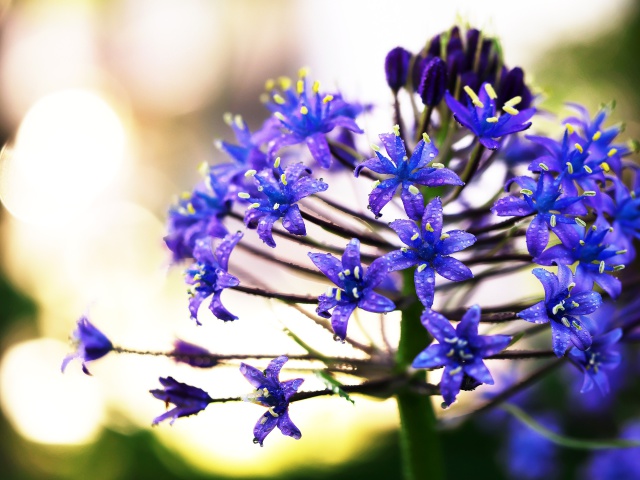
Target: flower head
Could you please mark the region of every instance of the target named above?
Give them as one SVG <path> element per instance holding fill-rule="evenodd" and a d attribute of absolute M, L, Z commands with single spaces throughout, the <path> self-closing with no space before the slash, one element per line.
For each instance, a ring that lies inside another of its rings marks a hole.
<path fill-rule="evenodd" d="M 76 358 L 80 359 L 82 363 L 82 369 L 85 374 L 91 375 L 86 366 L 86 362 L 96 360 L 108 354 L 114 347 L 110 340 L 88 320 L 86 316 L 82 316 L 77 322 L 77 326 L 72 335 L 76 348 L 75 352 L 66 356 L 62 363 L 61 370 L 64 372 L 69 362 Z"/>
<path fill-rule="evenodd" d="M 391 271 L 403 270 L 412 266 L 417 266 L 414 276 L 416 293 L 424 306 L 430 308 L 433 304 L 435 289 L 435 272 L 452 281 L 462 281 L 473 277 L 472 273 L 468 267 L 449 255 L 462 250 L 474 244 L 476 240 L 475 236 L 462 230 L 452 230 L 442 234 L 443 220 L 442 204 L 440 198 L 436 197 L 425 208 L 420 228 L 413 221 L 405 220 L 396 220 L 390 224 L 400 238 L 409 248 L 405 247 L 387 254 Z"/>
<path fill-rule="evenodd" d="M 246 225 L 250 228 L 256 228 L 260 239 L 273 249 L 276 245 L 272 235 L 273 224 L 277 219 L 282 219 L 282 225 L 286 230 L 295 235 L 306 235 L 306 229 L 297 202 L 310 195 L 327 190 L 328 185 L 321 180 L 316 180 L 310 176 L 311 170 L 300 163 L 289 165 L 284 171 L 280 165 L 280 156 L 275 161 L 272 175 L 262 176 L 254 175 L 261 196 L 252 197 L 247 193 L 240 193 L 239 196 L 251 202 L 244 219 Z"/>
<path fill-rule="evenodd" d="M 304 380 L 300 378 L 281 382 L 278 377 L 282 367 L 288 360 L 288 356 L 280 356 L 270 362 L 264 373 L 256 368 L 244 363 L 240 364 L 240 371 L 249 382 L 255 387 L 255 391 L 243 398 L 247 401 L 267 407 L 268 409 L 260 418 L 254 428 L 254 442 L 261 445 L 268 434 L 277 426 L 282 433 L 295 439 L 301 439 L 301 432 L 293 423 L 289 416 L 288 410 L 290 399 L 297 391 Z"/>
<path fill-rule="evenodd" d="M 170 425 L 178 418 L 197 414 L 206 408 L 212 400 L 208 393 L 201 389 L 177 381 L 171 377 L 161 378 L 158 378 L 164 389 L 158 389 L 150 390 L 150 393 L 156 398 L 165 402 L 167 406 L 174 403 L 174 408 L 157 417 L 153 420 L 152 424 L 155 425 L 165 420 L 170 419 Z"/>
<path fill-rule="evenodd" d="M 226 288 L 238 286 L 240 282 L 236 277 L 228 273 L 228 263 L 231 252 L 243 235 L 240 231 L 224 238 L 216 249 L 214 254 L 212 250 L 212 238 L 206 238 L 198 240 L 194 252 L 195 262 L 185 271 L 185 282 L 191 286 L 189 292 L 189 310 L 193 319 L 199 324 L 198 315 L 198 310 L 201 303 L 210 296 L 212 297 L 209 307 L 212 313 L 218 318 L 225 321 L 234 320 L 238 318 L 227 310 L 221 303 L 221 293 Z"/>
<path fill-rule="evenodd" d="M 308 86 L 306 69 L 301 69 L 300 75 L 294 89 L 290 80 L 284 78 L 280 83 L 281 91 L 275 90 L 275 85 L 268 85 L 271 97 L 265 104 L 273 113 L 274 118 L 278 120 L 283 128 L 282 132 L 274 138 L 269 148 L 269 154 L 274 157 L 282 147 L 305 142 L 315 160 L 324 168 L 329 168 L 331 164 L 331 155 L 326 135 L 337 127 L 342 127 L 356 133 L 364 133 L 355 122 L 356 116 L 362 111 L 362 107 L 346 102 L 340 94 L 321 94 L 319 81 Z"/>
<path fill-rule="evenodd" d="M 605 370 L 611 370 L 617 368 L 621 360 L 621 356 L 616 347 L 618 342 L 622 336 L 622 331 L 619 327 L 604 334 L 594 336 L 591 346 L 587 349 L 583 351 L 573 349 L 569 353 L 569 357 L 575 365 L 584 372 L 584 378 L 581 393 L 587 392 L 593 389 L 594 383 L 603 395 L 609 394 L 609 382 Z"/>
<path fill-rule="evenodd" d="M 445 95 L 445 100 L 457 121 L 466 128 L 472 131 L 478 138 L 481 144 L 487 148 L 494 150 L 498 148 L 500 143 L 497 139 L 513 133 L 527 129 L 532 125 L 528 120 L 535 114 L 535 109 L 528 108 L 520 112 L 514 108 L 522 101 L 522 97 L 516 97 L 506 102 L 502 108 L 502 112 L 498 117 L 496 105 L 497 94 L 489 83 L 483 83 L 478 96 L 467 84 L 465 91 L 469 97 L 466 107 L 459 102 L 447 91 Z"/>
<path fill-rule="evenodd" d="M 373 291 L 387 276 L 389 269 L 389 261 L 384 257 L 374 260 L 365 271 L 360 261 L 360 243 L 358 239 L 352 239 L 346 247 L 340 261 L 331 254 L 313 253 L 308 254 L 317 268 L 335 284 L 338 288 L 331 288 L 319 297 L 319 303 L 316 311 L 321 316 L 331 319 L 332 326 L 336 335 L 343 340 L 346 336 L 348 321 L 355 308 L 360 308 L 367 311 L 380 313 L 395 310 L 395 304 L 389 299 Z M 333 313 L 329 312 L 333 307 Z"/>
<path fill-rule="evenodd" d="M 547 323 L 551 324 L 553 347 L 554 353 L 559 357 L 564 355 L 571 341 L 576 348 L 584 351 L 592 345 L 592 337 L 585 325 L 583 316 L 593 312 L 602 304 L 602 299 L 599 293 L 591 291 L 584 291 L 578 292 L 575 288 L 574 277 L 569 267 L 560 264 L 558 268 L 558 276 L 542 268 L 535 268 L 532 272 L 542 283 L 545 293 L 545 299 L 516 314 L 521 318 L 527 321 L 540 324 Z"/>
<path fill-rule="evenodd" d="M 463 185 L 457 174 L 437 163 L 432 163 L 439 152 L 429 137 L 424 135 L 422 140 L 418 143 L 410 158 L 408 157 L 404 143 L 398 134 L 400 130 L 396 129 L 396 134 L 381 134 L 380 138 L 389 157 L 376 150 L 376 156 L 361 163 L 357 166 L 354 173 L 356 178 L 364 167 L 375 172 L 393 176 L 377 183 L 369 196 L 369 205 L 372 211 L 376 216 L 380 216 L 380 212 L 385 205 L 390 202 L 399 187 L 402 187 L 401 198 L 408 217 L 418 221 L 422 216 L 424 208 L 424 198 L 417 185 L 432 187 L 447 185 Z"/>
<path fill-rule="evenodd" d="M 481 312 L 479 305 L 473 305 L 464 315 L 461 321 L 455 329 L 444 316 L 428 308 L 424 312 L 421 317 L 422 324 L 439 343 L 430 345 L 416 357 L 412 364 L 414 368 L 434 368 L 445 367 L 440 385 L 440 390 L 446 404 L 451 405 L 455 400 L 461 388 L 465 375 L 479 383 L 492 385 L 494 381 L 489 371 L 483 361 L 484 358 L 494 355 L 506 348 L 511 340 L 510 336 L 500 335 L 484 336 L 478 334 L 478 328 Z"/>

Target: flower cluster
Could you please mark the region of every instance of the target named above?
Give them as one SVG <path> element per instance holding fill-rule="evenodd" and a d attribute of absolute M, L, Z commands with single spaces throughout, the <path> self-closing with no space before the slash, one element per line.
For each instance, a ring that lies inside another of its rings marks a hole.
<path fill-rule="evenodd" d="M 62 363 L 78 357 L 84 365 L 111 352 L 165 355 L 182 364 L 216 373 L 222 365 L 235 364 L 255 390 L 247 395 L 223 398 L 167 376 L 159 379 L 163 389 L 151 390 L 153 396 L 174 407 L 153 420 L 153 424 L 195 414 L 212 404 L 245 400 L 267 408 L 253 428 L 254 442 L 261 445 L 276 427 L 286 436 L 300 440 L 301 433 L 289 416 L 289 408 L 299 401 L 324 395 L 396 397 L 401 412 L 403 442 L 425 433 L 414 430 L 433 420 L 407 417 L 433 414 L 428 396 L 441 396 L 448 408 L 461 396 L 485 400 L 485 411 L 545 375 L 538 372 L 522 374 L 510 389 L 482 397 L 467 392 L 494 383 L 492 362 L 503 360 L 549 359 L 582 377 L 582 392 L 615 393 L 613 376 L 624 360 L 623 341 L 639 338 L 640 311 L 633 293 L 638 281 L 621 271 L 635 259 L 634 241 L 640 236 L 640 174 L 628 158 L 634 151 L 618 140 L 621 128 L 607 125 L 612 107 L 604 107 L 592 117 L 582 106 L 570 105 L 576 113 L 563 121 L 561 138 L 519 133 L 536 129 L 536 102 L 520 68 L 507 69 L 495 41 L 476 30 L 455 28 L 431 39 L 417 55 L 399 46 L 389 52 L 383 64 L 396 115 L 385 133 L 376 132 L 383 147 L 363 145 L 365 137 L 356 120 L 370 110 L 332 90 L 327 93 L 302 68 L 296 81 L 284 77 L 266 82 L 264 123 L 252 133 L 241 116 L 224 115 L 237 143 L 221 140 L 216 144 L 231 160 L 202 168 L 203 182 L 180 197 L 169 211 L 165 241 L 174 262 L 190 262 L 185 271 L 190 316 L 199 326 L 203 301 L 219 321 L 243 320 L 232 295 L 221 300 L 224 289 L 285 303 L 299 319 L 311 318 L 319 334 L 332 336 L 344 350 L 339 356 L 325 351 L 305 331 L 287 327 L 287 333 L 306 353 L 299 355 L 219 354 L 199 345 L 176 341 L 171 352 L 138 352 L 115 346 L 83 316 L 76 329 L 77 350 Z M 291 357 L 324 381 L 327 388 L 298 392 L 305 378 L 280 381 L 280 371 Z M 467 186 L 484 187 L 483 176 L 499 160 L 508 165 L 505 183 L 485 201 L 475 197 Z M 554 450 L 538 439 L 531 440 L 543 458 L 554 459 Z M 515 445 L 529 444 L 529 437 L 510 425 L 508 429 Z M 264 371 L 244 363 L 246 358 L 271 359 Z M 511 469 L 520 473 L 531 455 L 522 455 L 513 460 Z M 399 340 L 396 346 L 385 335 L 400 322 Z M 527 269 L 540 281 L 529 292 L 530 276 L 517 274 Z M 370 313 L 379 314 L 380 326 L 371 332 Z M 425 400 L 420 410 L 408 405 L 417 396 Z M 602 320 L 601 308 L 612 309 L 611 321 Z M 546 333 L 544 340 L 530 340 L 538 332 Z M 412 104 L 401 106 L 405 90 Z M 343 384 L 341 373 L 348 373 L 349 384 Z M 488 299 L 486 292 L 505 289 Z M 352 318 L 359 328 L 347 329 Z M 324 179 L 313 172 L 320 166 Z"/>

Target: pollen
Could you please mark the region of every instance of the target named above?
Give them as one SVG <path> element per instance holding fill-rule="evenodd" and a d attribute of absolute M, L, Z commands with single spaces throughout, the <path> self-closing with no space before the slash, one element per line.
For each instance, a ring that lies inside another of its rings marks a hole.
<path fill-rule="evenodd" d="M 260 204 L 258 203 L 254 203 L 250 205 L 249 205 L 248 209 L 252 209 L 260 207 Z"/>
<path fill-rule="evenodd" d="M 284 90 L 288 90 L 290 87 L 292 82 L 290 78 L 286 76 L 280 76 L 278 79 L 279 84 L 281 89 Z"/>
<path fill-rule="evenodd" d="M 612 148 L 608 151 L 607 156 L 610 157 L 615 156 L 618 151 L 616 148 Z"/>
<path fill-rule="evenodd" d="M 322 100 L 323 103 L 326 104 L 330 102 L 334 99 L 333 95 L 327 94 Z"/>
<path fill-rule="evenodd" d="M 602 134 L 600 131 L 598 131 L 594 133 L 592 137 L 592 141 L 596 141 L 600 139 Z"/>
<path fill-rule="evenodd" d="M 610 171 L 610 167 L 608 163 L 603 161 L 600 165 L 603 171 L 608 173 Z"/>
<path fill-rule="evenodd" d="M 284 98 L 279 94 L 274 94 L 273 97 L 273 99 L 277 104 L 282 105 L 286 103 Z"/>
<path fill-rule="evenodd" d="M 244 199 L 249 199 L 250 197 L 250 195 L 248 193 L 244 192 L 240 192 L 239 194 L 238 192 L 238 197 Z"/>
<path fill-rule="evenodd" d="M 431 143 L 431 140 L 428 134 L 423 132 L 422 137 L 424 141 L 424 142 L 428 144 Z"/>
<path fill-rule="evenodd" d="M 451 376 L 455 375 L 461 371 L 462 370 L 462 366 L 458 366 L 458 367 L 449 371 L 449 373 Z"/>
<path fill-rule="evenodd" d="M 301 79 L 297 81 L 296 86 L 296 90 L 299 95 L 303 93 L 304 91 L 304 81 Z"/>
<path fill-rule="evenodd" d="M 281 112 L 275 112 L 274 115 L 278 120 L 285 121 L 286 118 L 285 117 Z"/>
<path fill-rule="evenodd" d="M 428 264 L 424 263 L 419 266 L 418 265 L 417 271 L 420 272 L 424 271 L 426 269 L 427 265 Z"/>
<path fill-rule="evenodd" d="M 584 164 L 583 168 L 586 172 L 590 174 L 594 172 L 593 171 L 589 166 L 585 165 Z"/>
<path fill-rule="evenodd" d="M 280 204 L 279 203 L 275 203 L 273 206 L 274 211 L 275 210 L 278 210 L 280 208 Z"/>
<path fill-rule="evenodd" d="M 313 94 L 314 93 L 318 93 L 320 89 L 320 82 L 316 80 L 313 84 L 312 87 Z"/>
<path fill-rule="evenodd" d="M 583 148 L 579 143 L 575 143 L 574 146 L 581 154 L 584 153 L 584 149 Z"/>
<path fill-rule="evenodd" d="M 486 120 L 487 123 L 497 123 L 499 119 L 495 116 L 491 117 L 488 117 Z"/>
<path fill-rule="evenodd" d="M 572 124 L 568 123 L 566 125 L 567 132 L 570 134 L 573 134 L 575 131 L 575 129 Z"/>
<path fill-rule="evenodd" d="M 550 218 L 550 226 L 555 228 L 557 220 L 555 215 L 552 215 Z"/>
<path fill-rule="evenodd" d="M 480 108 L 484 108 L 484 105 L 480 100 L 476 93 L 472 90 L 470 86 L 466 85 L 465 84 L 464 89 L 464 90 L 471 99 L 472 103 L 476 106 Z"/>
<path fill-rule="evenodd" d="M 502 108 L 503 111 L 508 114 L 512 115 L 516 115 L 520 112 L 517 109 L 511 106 L 505 104 Z"/>
<path fill-rule="evenodd" d="M 282 173 L 280 177 L 280 180 L 283 185 L 287 185 L 287 182 L 285 173 Z"/>
<path fill-rule="evenodd" d="M 359 295 L 357 287 L 353 287 L 352 292 L 353 297 L 358 298 L 359 298 Z"/>
<path fill-rule="evenodd" d="M 511 99 L 505 102 L 504 105 L 506 106 L 513 107 L 517 105 L 522 101 L 522 97 L 520 96 L 516 96 Z"/>
<path fill-rule="evenodd" d="M 195 208 L 193 206 L 191 202 L 190 201 L 187 205 L 187 212 L 188 210 L 189 214 L 193 214 L 192 215 L 196 213 Z"/>
<path fill-rule="evenodd" d="M 272 79 L 267 79 L 265 83 L 265 90 L 267 90 L 269 91 L 274 89 L 275 85 L 275 81 Z"/>
<path fill-rule="evenodd" d="M 600 261 L 599 265 L 599 269 L 598 269 L 600 274 L 604 273 L 605 269 L 605 265 L 606 266 L 604 261 Z"/>
<path fill-rule="evenodd" d="M 567 170 L 569 174 L 573 174 L 574 173 L 573 164 L 572 166 L 571 162 L 566 162 L 566 164 Z"/>
<path fill-rule="evenodd" d="M 379 152 L 380 151 L 380 147 L 379 146 L 375 144 L 372 144 L 370 145 L 372 149 L 373 150 L 376 152 Z"/>
<path fill-rule="evenodd" d="M 524 195 L 530 196 L 533 195 L 533 191 L 529 189 L 521 189 L 521 193 Z"/>
<path fill-rule="evenodd" d="M 336 300 L 340 301 L 341 299 L 342 290 L 338 289 L 336 289 L 336 293 L 335 296 Z"/>
<path fill-rule="evenodd" d="M 552 308 L 552 314 L 555 315 L 561 310 L 564 311 L 565 309 L 563 303 L 564 302 L 561 302 L 557 304 Z"/>
<path fill-rule="evenodd" d="M 274 168 L 278 168 L 280 166 L 281 158 L 279 155 L 278 158 L 277 156 L 274 162 Z"/>
<path fill-rule="evenodd" d="M 444 240 L 450 237 L 450 234 L 446 233 L 444 233 L 440 236 L 440 240 Z"/>
<path fill-rule="evenodd" d="M 360 278 L 360 266 L 356 266 L 354 269 L 354 276 L 358 281 Z"/>
<path fill-rule="evenodd" d="M 575 218 L 575 223 L 583 227 L 586 227 L 586 222 L 583 220 L 579 218 Z"/>
<path fill-rule="evenodd" d="M 419 189 L 414 186 L 415 185 L 410 185 L 408 189 L 411 194 L 416 195 L 420 193 Z"/>
<path fill-rule="evenodd" d="M 308 108 L 306 106 L 302 106 L 300 109 L 300 113 L 303 115 L 307 115 L 309 112 Z"/>
<path fill-rule="evenodd" d="M 412 241 L 414 241 L 418 239 L 420 235 L 419 234 L 417 231 L 411 238 Z"/>
<path fill-rule="evenodd" d="M 430 223 L 428 221 L 425 226 L 425 230 L 429 232 L 434 232 L 434 230 Z"/>
<path fill-rule="evenodd" d="M 258 172 L 254 169 L 249 169 L 251 170 L 247 170 L 244 175 L 246 177 L 252 177 Z"/>
<path fill-rule="evenodd" d="M 539 167 L 543 170 L 545 171 L 549 171 L 549 168 L 545 165 L 547 164 L 541 163 L 539 163 Z"/>
<path fill-rule="evenodd" d="M 485 85 L 485 90 L 490 98 L 495 100 L 496 98 L 497 100 L 497 95 L 494 89 L 491 84 L 487 83 Z"/>
<path fill-rule="evenodd" d="M 400 128 L 397 124 L 393 126 L 393 132 L 396 136 L 400 136 Z"/>

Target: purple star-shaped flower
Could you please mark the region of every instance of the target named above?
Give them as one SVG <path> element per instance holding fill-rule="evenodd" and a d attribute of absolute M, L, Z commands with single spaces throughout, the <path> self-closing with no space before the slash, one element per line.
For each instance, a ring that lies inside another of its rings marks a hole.
<path fill-rule="evenodd" d="M 63 361 L 61 368 L 63 373 L 70 361 L 76 358 L 80 359 L 82 363 L 82 369 L 85 374 L 91 375 L 86 366 L 86 362 L 96 360 L 108 354 L 114 347 L 110 340 L 88 320 L 86 316 L 82 316 L 77 322 L 76 328 L 73 333 L 72 336 L 76 348 L 75 352 L 66 356 Z"/>
<path fill-rule="evenodd" d="M 482 359 L 496 354 L 506 348 L 511 340 L 511 336 L 501 335 L 484 336 L 478 334 L 478 328 L 481 312 L 479 305 L 473 305 L 464 315 L 455 329 L 444 316 L 428 308 L 424 312 L 421 317 L 422 324 L 439 343 L 430 345 L 415 358 L 412 365 L 415 368 L 426 368 L 431 369 L 444 367 L 440 388 L 444 400 L 447 405 L 451 405 L 455 400 L 461 388 L 465 375 L 479 383 L 492 385 L 494 381 Z"/>
<path fill-rule="evenodd" d="M 433 306 L 435 287 L 435 272 L 452 281 L 461 281 L 474 277 L 469 268 L 456 259 L 448 255 L 460 251 L 474 244 L 476 240 L 475 236 L 462 230 L 452 230 L 442 234 L 443 220 L 442 204 L 440 198 L 436 197 L 426 206 L 420 228 L 415 222 L 408 220 L 397 220 L 389 224 L 394 229 L 400 238 L 409 248 L 405 247 L 387 254 L 391 271 L 401 270 L 417 265 L 414 276 L 416 294 L 425 307 Z"/>
<path fill-rule="evenodd" d="M 517 183 L 522 189 L 523 198 L 512 195 L 497 200 L 491 209 L 497 216 L 522 216 L 535 215 L 528 227 L 526 234 L 526 242 L 529 253 L 534 256 L 539 256 L 548 245 L 550 228 L 566 245 L 578 240 L 576 231 L 573 227 L 575 220 L 565 215 L 580 215 L 586 213 L 586 209 L 580 202 L 582 196 L 567 197 L 562 195 L 560 187 L 562 180 L 562 174 L 556 179 L 549 173 L 542 171 L 537 182 L 532 177 L 522 176 L 513 178 L 505 185 L 506 191 L 512 182 Z"/>
<path fill-rule="evenodd" d="M 228 263 L 231 252 L 244 234 L 240 232 L 226 236 L 216 249 L 214 254 L 212 250 L 212 238 L 206 238 L 198 240 L 194 252 L 195 262 L 185 271 L 185 282 L 191 286 L 189 292 L 189 310 L 193 319 L 200 325 L 198 318 L 198 310 L 201 303 L 211 295 L 211 300 L 209 308 L 216 317 L 225 321 L 236 320 L 238 317 L 229 312 L 221 303 L 221 293 L 226 288 L 237 286 L 240 282 L 236 277 L 228 273 Z"/>
<path fill-rule="evenodd" d="M 150 390 L 150 393 L 156 398 L 165 402 L 166 406 L 174 403 L 175 407 L 154 419 L 151 425 L 156 425 L 164 420 L 171 419 L 169 424 L 173 424 L 176 418 L 194 415 L 205 409 L 211 403 L 212 399 L 204 390 L 177 381 L 171 377 L 161 378 L 159 380 L 164 389 L 158 389 Z"/>
<path fill-rule="evenodd" d="M 331 164 L 331 155 L 325 135 L 338 127 L 342 127 L 355 133 L 363 133 L 356 123 L 355 118 L 363 110 L 360 106 L 346 102 L 340 94 L 321 94 L 319 82 L 314 82 L 310 89 L 307 81 L 306 72 L 302 71 L 300 77 L 295 86 L 295 90 L 291 87 L 290 82 L 285 82 L 280 93 L 272 89 L 272 96 L 265 104 L 285 129 L 272 142 L 269 147 L 269 155 L 274 157 L 283 147 L 305 142 L 314 158 L 323 168 L 329 168 Z"/>
<path fill-rule="evenodd" d="M 612 243 L 627 251 L 627 252 L 619 257 L 621 263 L 628 264 L 635 258 L 636 254 L 634 239 L 640 239 L 640 173 L 635 169 L 635 177 L 634 184 L 632 188 L 627 187 L 623 182 L 616 178 L 612 178 L 614 185 L 614 201 L 607 195 L 603 195 L 603 198 L 608 199 L 604 210 L 611 218 L 613 230 L 609 238 Z"/>
<path fill-rule="evenodd" d="M 297 391 L 304 380 L 300 378 L 281 382 L 278 377 L 282 367 L 288 360 L 288 356 L 280 356 L 270 362 L 264 373 L 256 368 L 244 363 L 240 364 L 240 371 L 249 382 L 256 388 L 255 392 L 246 396 L 244 400 L 264 406 L 269 409 L 260 417 L 254 428 L 254 442 L 261 445 L 268 434 L 277 426 L 282 433 L 295 439 L 301 439 L 301 432 L 290 419 L 288 411 L 290 399 Z"/>
<path fill-rule="evenodd" d="M 535 108 L 528 108 L 520 112 L 515 107 L 522 99 L 518 96 L 504 103 L 501 115 L 497 116 L 496 105 L 497 95 L 489 83 L 483 83 L 478 96 L 469 86 L 464 87 L 468 96 L 467 107 L 457 101 L 447 90 L 445 94 L 445 100 L 457 122 L 474 133 L 478 138 L 481 144 L 487 148 L 495 150 L 499 147 L 500 143 L 497 139 L 513 133 L 528 129 L 532 123 L 527 121 L 535 114 Z"/>
<path fill-rule="evenodd" d="M 389 261 L 384 257 L 374 260 L 365 271 L 360 261 L 360 243 L 358 239 L 352 239 L 345 249 L 341 261 L 327 253 L 308 253 L 309 256 L 318 269 L 332 281 L 339 288 L 330 288 L 327 293 L 321 295 L 316 311 L 320 316 L 331 319 L 332 326 L 336 335 L 342 340 L 346 337 L 348 321 L 352 313 L 357 307 L 367 311 L 381 313 L 395 310 L 395 304 L 389 299 L 373 291 L 386 277 L 389 271 Z M 333 307 L 333 313 L 329 312 Z"/>
<path fill-rule="evenodd" d="M 559 357 L 564 355 L 571 341 L 576 348 L 584 351 L 592 345 L 592 337 L 585 325 L 583 316 L 593 312 L 602 304 L 602 299 L 599 293 L 591 291 L 583 291 L 579 292 L 575 289 L 574 276 L 569 267 L 560 264 L 558 268 L 558 276 L 542 268 L 535 268 L 532 272 L 541 282 L 545 291 L 545 299 L 516 314 L 521 318 L 529 322 L 541 324 L 550 323 L 554 353 Z"/>
<path fill-rule="evenodd" d="M 216 177 L 208 171 L 205 174 L 205 181 L 191 192 L 184 192 L 168 212 L 167 228 L 168 234 L 164 238 L 165 243 L 172 253 L 173 261 L 176 262 L 193 257 L 193 250 L 197 240 L 206 237 L 222 238 L 229 232 L 222 222 L 226 215 L 230 212 L 231 202 L 227 200 L 227 186 L 217 181 Z"/>
<path fill-rule="evenodd" d="M 604 334 L 594 336 L 591 346 L 584 351 L 574 349 L 569 352 L 569 359 L 579 368 L 584 372 L 584 379 L 581 393 L 587 392 L 593 389 L 594 383 L 603 395 L 609 394 L 609 382 L 606 374 L 604 370 L 611 370 L 617 368 L 621 360 L 621 354 L 616 350 L 616 345 L 622 336 L 622 331 L 619 327 Z"/>
<path fill-rule="evenodd" d="M 284 171 L 280 165 L 280 161 L 278 156 L 273 169 L 273 175 L 261 176 L 255 176 L 261 196 L 253 197 L 246 193 L 240 193 L 239 197 L 252 202 L 245 214 L 244 222 L 250 228 L 256 228 L 260 239 L 270 247 L 275 248 L 276 244 L 272 235 L 273 222 L 281 218 L 283 227 L 289 232 L 295 235 L 306 236 L 306 229 L 297 202 L 310 195 L 327 190 L 328 185 L 322 181 L 311 177 L 311 170 L 301 163 L 289 165 Z"/>
<path fill-rule="evenodd" d="M 438 155 L 438 150 L 426 134 L 416 147 L 410 158 L 408 158 L 404 143 L 398 134 L 380 134 L 380 138 L 389 157 L 384 156 L 381 152 L 376 151 L 376 157 L 371 158 L 359 164 L 353 174 L 358 177 L 361 170 L 366 168 L 381 174 L 392 175 L 392 177 L 378 182 L 369 195 L 369 207 L 376 216 L 380 216 L 380 212 L 385 205 L 390 202 L 397 190 L 401 186 L 401 199 L 408 217 L 418 221 L 422 216 L 424 208 L 424 198 L 417 185 L 432 187 L 447 185 L 464 185 L 457 174 L 437 163 L 427 166 Z"/>

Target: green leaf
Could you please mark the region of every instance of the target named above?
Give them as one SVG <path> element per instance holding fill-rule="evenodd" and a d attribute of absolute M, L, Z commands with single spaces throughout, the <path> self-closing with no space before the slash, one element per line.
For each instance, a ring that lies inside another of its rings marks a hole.
<path fill-rule="evenodd" d="M 555 444 L 569 448 L 591 450 L 640 447 L 640 442 L 636 441 L 620 439 L 600 440 L 586 440 L 567 437 L 556 433 L 550 430 L 538 422 L 521 409 L 513 404 L 505 403 L 501 407 L 530 428 L 543 436 Z"/>
<path fill-rule="evenodd" d="M 343 385 L 339 382 L 330 374 L 321 370 L 319 370 L 314 372 L 319 379 L 331 390 L 336 394 L 345 399 L 355 405 L 355 402 L 342 388 Z"/>

